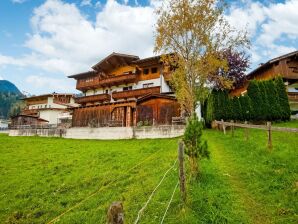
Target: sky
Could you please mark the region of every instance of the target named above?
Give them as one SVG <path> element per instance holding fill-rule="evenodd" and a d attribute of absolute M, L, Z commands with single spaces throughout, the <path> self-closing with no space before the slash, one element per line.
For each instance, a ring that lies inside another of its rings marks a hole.
<path fill-rule="evenodd" d="M 55 92 L 75 92 L 75 81 L 66 76 L 90 70 L 93 65 L 112 52 L 117 52 L 137 55 L 142 58 L 153 56 L 154 37 L 156 17 L 153 12 L 162 0 L 0 0 L 0 79 L 5 79 L 14 83 L 20 90 L 33 94 L 39 94 Z M 233 1 L 229 0 L 229 8 L 224 15 L 230 24 L 237 29 L 247 29 L 252 45 L 248 52 L 250 56 L 250 71 L 260 64 L 280 55 L 294 51 L 298 49 L 298 0 L 266 0 L 262 1 L 244 0 Z"/>

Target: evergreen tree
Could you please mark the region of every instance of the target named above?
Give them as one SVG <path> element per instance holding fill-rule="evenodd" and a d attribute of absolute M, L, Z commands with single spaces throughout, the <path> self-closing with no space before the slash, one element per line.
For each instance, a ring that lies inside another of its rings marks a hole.
<path fill-rule="evenodd" d="M 279 105 L 280 105 L 281 117 L 282 120 L 289 120 L 290 118 L 291 112 L 288 99 L 287 92 L 282 78 L 280 76 L 275 79 L 275 84 L 278 97 Z"/>
<path fill-rule="evenodd" d="M 215 119 L 215 114 L 214 107 L 215 109 L 214 102 L 215 94 L 213 91 L 209 96 L 206 102 L 206 113 L 204 119 L 205 117 L 205 122 L 207 126 L 210 126 L 212 121 Z"/>
<path fill-rule="evenodd" d="M 241 107 L 242 120 L 245 121 L 251 121 L 249 120 L 253 119 L 252 103 L 250 98 L 247 94 L 245 95 L 240 97 L 239 99 Z"/>
<path fill-rule="evenodd" d="M 262 113 L 262 120 L 267 121 L 272 120 L 270 104 L 268 93 L 267 88 L 267 81 L 260 81 L 256 83 L 259 85 L 260 92 L 262 96 L 263 99 L 261 100 L 263 101 L 261 105 Z"/>
<path fill-rule="evenodd" d="M 199 173 L 200 169 L 199 168 L 199 161 L 204 158 L 209 158 L 210 151 L 209 153 L 206 141 L 202 139 L 202 132 L 203 126 L 202 122 L 199 121 L 195 113 L 188 121 L 188 123 L 185 130 L 183 138 L 183 141 L 185 145 L 185 150 L 186 156 L 187 154 L 189 158 L 192 175 L 195 176 Z"/>
<path fill-rule="evenodd" d="M 270 112 L 271 116 L 271 120 L 277 120 L 281 119 L 281 111 L 279 102 L 278 97 L 277 90 L 273 80 L 269 80 L 265 82 L 267 83 L 266 84 L 267 88 L 266 87 L 267 93 L 267 98 L 269 102 Z"/>
<path fill-rule="evenodd" d="M 251 99 L 253 113 L 252 120 L 258 121 L 262 121 L 264 117 L 262 113 L 263 113 L 262 109 L 263 101 L 262 97 L 263 97 L 260 91 L 258 84 L 256 80 L 255 80 L 250 81 L 250 82 L 247 90 L 249 98 Z"/>

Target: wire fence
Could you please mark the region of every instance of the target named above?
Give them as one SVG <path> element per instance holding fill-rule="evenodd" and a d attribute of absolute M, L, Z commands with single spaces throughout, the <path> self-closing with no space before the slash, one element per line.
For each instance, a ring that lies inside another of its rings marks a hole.
<path fill-rule="evenodd" d="M 74 205 L 63 212 L 54 218 L 50 220 L 47 224 L 53 224 L 57 222 L 62 217 L 68 213 L 76 208 L 77 208 L 103 190 L 108 187 L 120 180 L 123 179 L 123 175 L 122 175 L 117 178 L 113 180 L 112 180 L 103 186 L 99 187 L 98 190 L 97 190 L 86 197 L 79 202 Z M 153 159 L 158 155 L 158 153 L 162 151 L 164 149 L 162 148 L 161 148 L 143 160 L 126 171 L 127 174 L 144 163 Z"/>
<path fill-rule="evenodd" d="M 168 173 L 173 169 L 174 169 L 175 166 L 177 162 L 177 159 L 176 159 L 173 165 L 167 170 L 166 171 L 163 176 L 159 183 L 157 185 L 154 189 L 150 195 L 148 199 L 144 205 L 139 211 L 136 219 L 134 223 L 135 224 L 137 224 L 138 223 L 140 219 L 142 214 L 153 197 L 155 193 L 161 184 L 164 180 Z"/>

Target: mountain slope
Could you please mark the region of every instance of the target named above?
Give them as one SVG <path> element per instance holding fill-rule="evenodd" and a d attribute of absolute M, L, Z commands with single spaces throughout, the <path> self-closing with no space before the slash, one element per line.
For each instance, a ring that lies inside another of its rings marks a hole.
<path fill-rule="evenodd" d="M 6 80 L 0 80 L 0 93 L 10 93 L 18 95 L 21 95 L 21 93 L 19 89 L 12 83 Z"/>
<path fill-rule="evenodd" d="M 23 103 L 19 100 L 22 96 L 22 95 L 19 89 L 12 83 L 6 80 L 0 80 L 0 118 L 4 118 L 5 119 L 9 118 L 9 116 L 17 114 L 20 110 Z"/>

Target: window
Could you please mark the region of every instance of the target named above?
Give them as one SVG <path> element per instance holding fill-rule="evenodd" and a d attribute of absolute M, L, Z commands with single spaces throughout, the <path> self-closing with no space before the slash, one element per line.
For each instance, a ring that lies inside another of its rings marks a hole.
<path fill-rule="evenodd" d="M 152 74 L 157 73 L 157 69 L 158 71 L 157 67 L 153 67 L 152 69 L 151 67 L 151 72 Z"/>
<path fill-rule="evenodd" d="M 128 87 L 123 87 L 123 91 L 132 90 L 132 86 L 126 86 Z"/>
<path fill-rule="evenodd" d="M 92 82 L 93 81 L 93 77 L 85 79 L 85 82 Z"/>
<path fill-rule="evenodd" d="M 105 93 L 108 94 L 109 92 L 108 88 L 107 90 L 106 88 Z"/>
<path fill-rule="evenodd" d="M 145 75 L 149 74 L 149 69 L 143 69 L 143 74 Z"/>
<path fill-rule="evenodd" d="M 47 105 L 45 105 L 45 108 L 47 108 Z"/>
<path fill-rule="evenodd" d="M 145 83 L 147 84 L 143 84 L 143 88 L 146 88 L 153 87 L 153 83 Z"/>

